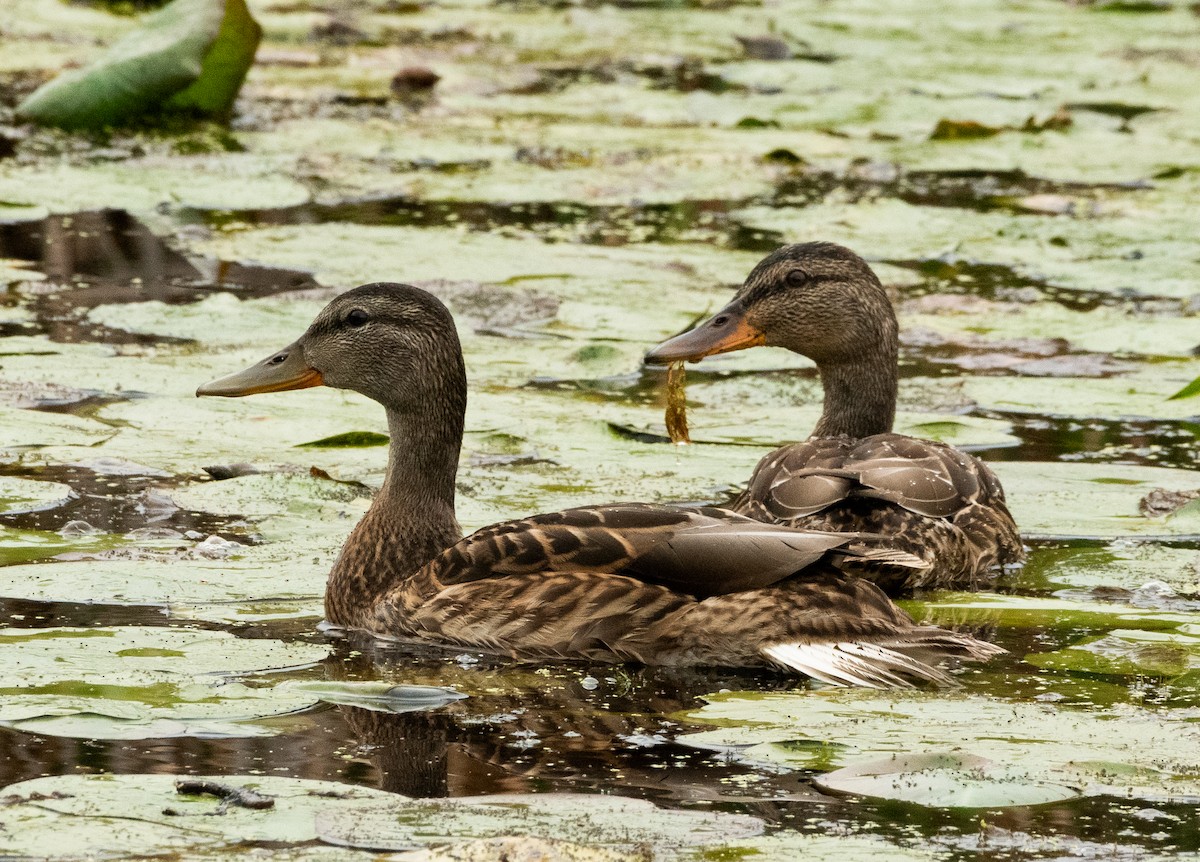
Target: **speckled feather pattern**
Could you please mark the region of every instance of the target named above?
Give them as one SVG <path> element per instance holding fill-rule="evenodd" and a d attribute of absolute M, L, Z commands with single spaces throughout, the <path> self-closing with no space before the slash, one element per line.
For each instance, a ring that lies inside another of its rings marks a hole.
<path fill-rule="evenodd" d="M 755 469 L 746 490 L 732 506 L 735 511 L 765 522 L 809 530 L 870 532 L 891 535 L 893 546 L 926 560 L 927 568 L 911 570 L 866 568 L 861 573 L 892 593 L 914 588 L 975 587 L 994 579 L 999 566 L 1021 561 L 1025 550 L 996 476 L 983 462 L 946 444 L 886 432 L 862 438 L 838 437 L 817 438 L 778 449 L 764 458 Z"/>
<path fill-rule="evenodd" d="M 358 584 L 343 580 L 338 591 L 355 601 L 329 604 L 330 619 L 337 624 L 372 631 L 385 636 L 428 640 L 524 658 L 565 658 L 675 665 L 705 664 L 751 666 L 767 664 L 761 651 L 772 644 L 855 641 L 896 648 L 982 658 L 992 651 L 972 637 L 916 624 L 870 582 L 848 574 L 890 563 L 876 561 L 878 537 L 848 533 L 838 536 L 771 527 L 720 508 L 688 510 L 650 504 L 621 504 L 568 510 L 492 525 L 456 543 L 366 605 L 360 600 L 367 572 L 358 573 Z M 372 576 L 387 566 L 380 557 L 364 554 L 367 548 L 396 548 L 396 537 L 386 537 L 368 516 L 350 541 L 356 555 L 339 560 L 339 579 L 354 577 L 344 565 L 369 565 Z M 736 566 L 742 579 L 735 584 L 723 575 L 727 568 Z M 901 568 L 920 565 L 918 561 L 900 559 Z M 714 545 L 727 557 L 713 557 Z"/>

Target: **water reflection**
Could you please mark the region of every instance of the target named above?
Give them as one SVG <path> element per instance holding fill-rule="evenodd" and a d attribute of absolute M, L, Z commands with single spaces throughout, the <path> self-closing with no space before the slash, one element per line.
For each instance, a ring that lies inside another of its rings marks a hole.
<path fill-rule="evenodd" d="M 188 343 L 186 339 L 129 332 L 97 324 L 87 318 L 88 310 L 103 305 L 155 301 L 174 304 L 196 302 L 214 291 L 231 291 L 250 298 L 317 286 L 309 273 L 264 266 L 186 257 L 125 210 L 107 210 L 48 216 L 36 221 L 0 222 L 0 257 L 26 263 L 32 277 L 9 292 L 9 302 L 26 301 L 37 321 L 32 325 L 21 324 L 17 334 L 44 334 L 54 342 L 100 342 L 110 344 Z"/>

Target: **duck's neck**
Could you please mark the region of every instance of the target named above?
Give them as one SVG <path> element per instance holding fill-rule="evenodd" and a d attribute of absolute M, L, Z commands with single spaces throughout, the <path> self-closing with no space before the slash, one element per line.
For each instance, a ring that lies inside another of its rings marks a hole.
<path fill-rule="evenodd" d="M 425 409 L 402 411 L 387 409 L 391 440 L 386 477 L 368 512 L 353 530 L 330 574 L 325 600 L 327 621 L 338 626 L 368 628 L 381 597 L 409 581 L 420 568 L 462 537 L 455 515 L 455 481 L 462 439 L 466 381 L 460 393 L 433 397 Z"/>
<path fill-rule="evenodd" d="M 885 343 L 853 360 L 834 363 L 821 363 L 818 367 L 824 390 L 824 402 L 823 413 L 813 432 L 812 437 L 846 436 L 860 438 L 891 431 L 894 423 L 898 387 L 897 350 L 894 341 L 889 345 Z"/>

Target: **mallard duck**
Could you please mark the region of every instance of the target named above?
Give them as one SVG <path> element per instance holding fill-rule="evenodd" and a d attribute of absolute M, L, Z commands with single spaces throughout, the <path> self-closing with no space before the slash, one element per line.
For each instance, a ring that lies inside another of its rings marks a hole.
<path fill-rule="evenodd" d="M 353 530 L 331 570 L 324 606 L 329 624 L 386 638 L 422 641 L 531 659 L 577 659 L 671 665 L 777 666 L 833 683 L 884 686 L 948 679 L 926 659 L 952 654 L 979 660 L 1003 651 L 969 636 L 915 623 L 871 583 L 856 576 L 863 570 L 924 565 L 923 561 L 880 544 L 877 537 L 854 533 L 798 532 L 717 508 L 686 509 L 640 502 L 582 507 L 495 524 L 462 539 L 455 513 L 455 484 L 467 400 L 464 361 L 452 317 L 440 300 L 413 286 L 379 283 L 355 288 L 332 300 L 297 341 L 248 369 L 200 386 L 197 395 L 238 396 L 324 385 L 356 391 L 384 405 L 391 437 L 386 477 L 369 510 Z"/>
<path fill-rule="evenodd" d="M 926 561 L 926 568 L 876 570 L 876 582 L 890 592 L 917 587 L 974 586 L 990 577 L 999 566 L 1023 560 L 1023 547 L 998 478 L 983 462 L 946 444 L 892 433 L 898 388 L 898 326 L 893 307 L 880 281 L 866 262 L 851 250 L 833 243 L 813 242 L 782 247 L 757 264 L 731 302 L 712 318 L 654 348 L 645 358 L 651 364 L 687 361 L 760 345 L 782 346 L 815 361 L 824 389 L 823 413 L 809 439 L 777 449 L 763 458 L 731 509 L 761 521 L 802 529 L 883 533 L 893 537 L 894 546 Z"/>

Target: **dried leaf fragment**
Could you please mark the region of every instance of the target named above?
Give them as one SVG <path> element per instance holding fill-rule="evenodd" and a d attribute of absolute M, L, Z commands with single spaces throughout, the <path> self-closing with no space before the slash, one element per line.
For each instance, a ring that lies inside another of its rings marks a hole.
<path fill-rule="evenodd" d="M 690 444 L 686 413 L 685 372 L 683 361 L 670 364 L 667 376 L 667 403 L 665 417 L 666 428 L 672 444 Z"/>

